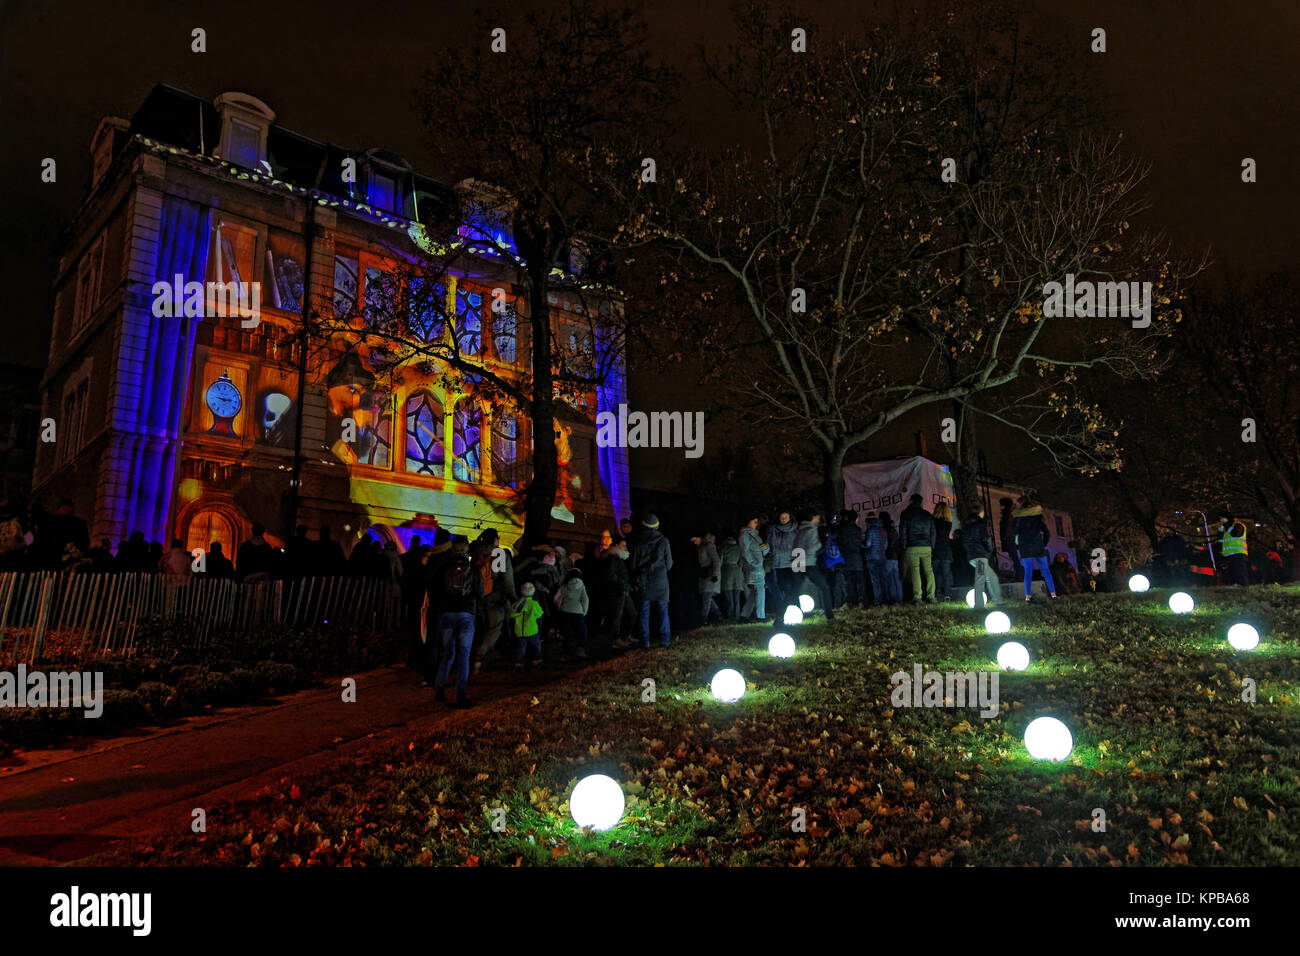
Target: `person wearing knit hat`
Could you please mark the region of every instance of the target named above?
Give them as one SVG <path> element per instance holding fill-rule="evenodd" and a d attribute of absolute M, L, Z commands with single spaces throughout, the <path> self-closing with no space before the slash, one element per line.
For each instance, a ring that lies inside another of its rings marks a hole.
<path fill-rule="evenodd" d="M 649 649 L 651 606 L 655 606 L 657 630 L 661 647 L 667 647 L 672 643 L 668 609 L 670 595 L 668 573 L 673 566 L 670 546 L 665 536 L 660 532 L 658 518 L 650 513 L 642 521 L 643 529 L 633 542 L 629 573 L 637 593 L 640 610 L 640 645 L 642 649 Z"/>

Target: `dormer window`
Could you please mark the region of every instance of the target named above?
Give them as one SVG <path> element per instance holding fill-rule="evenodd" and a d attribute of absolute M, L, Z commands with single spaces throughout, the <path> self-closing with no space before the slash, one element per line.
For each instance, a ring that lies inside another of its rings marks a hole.
<path fill-rule="evenodd" d="M 260 135 L 258 128 L 233 118 L 229 125 L 228 140 L 224 158 L 238 165 L 255 169 L 261 162 Z"/>
<path fill-rule="evenodd" d="M 368 201 L 370 205 L 387 211 L 400 213 L 398 179 L 396 175 L 381 167 L 372 167 L 370 176 Z"/>
<path fill-rule="evenodd" d="M 275 118 L 274 112 L 264 103 L 255 97 L 242 93 L 233 92 L 221 94 L 214 102 L 222 118 L 221 137 L 216 156 L 241 167 L 263 171 L 269 171 L 267 160 L 267 140 L 269 129 Z"/>

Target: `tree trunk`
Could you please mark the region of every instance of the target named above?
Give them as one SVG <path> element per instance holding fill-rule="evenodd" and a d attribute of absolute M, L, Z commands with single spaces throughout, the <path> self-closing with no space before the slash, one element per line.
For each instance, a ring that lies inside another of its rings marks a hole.
<path fill-rule="evenodd" d="M 535 545 L 546 541 L 552 519 L 551 513 L 556 497 L 559 474 L 554 428 L 554 402 L 550 326 L 546 260 L 543 248 L 530 248 L 525 254 L 528 270 L 533 388 L 529 411 L 533 442 L 532 466 L 533 474 L 525 495 L 525 522 L 521 551 L 528 551 Z"/>
<path fill-rule="evenodd" d="M 843 463 L 847 448 L 842 439 L 837 438 L 832 448 L 823 450 L 823 506 L 825 510 L 824 519 L 828 524 L 832 516 L 846 507 L 844 490 Z"/>
<path fill-rule="evenodd" d="M 978 485 L 978 450 L 974 439 L 973 414 L 965 413 L 962 402 L 954 402 L 954 415 L 960 426 L 955 457 L 951 467 L 956 501 L 954 518 L 958 521 L 971 514 L 982 505 Z"/>

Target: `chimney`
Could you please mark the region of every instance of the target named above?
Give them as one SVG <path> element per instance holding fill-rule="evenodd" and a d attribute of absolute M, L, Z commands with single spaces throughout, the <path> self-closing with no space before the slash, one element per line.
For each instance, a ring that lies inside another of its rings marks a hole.
<path fill-rule="evenodd" d="M 921 457 L 927 457 L 927 445 L 926 436 L 924 430 L 918 430 L 915 435 L 916 454 Z"/>

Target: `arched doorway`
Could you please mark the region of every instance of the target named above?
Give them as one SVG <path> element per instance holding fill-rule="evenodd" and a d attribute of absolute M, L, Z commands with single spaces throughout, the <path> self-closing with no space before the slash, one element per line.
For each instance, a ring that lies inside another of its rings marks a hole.
<path fill-rule="evenodd" d="M 187 549 L 192 552 L 197 549 L 208 551 L 212 542 L 220 542 L 227 558 L 233 559 L 237 542 L 237 535 L 234 521 L 222 511 L 212 508 L 206 508 L 195 513 L 189 521 L 187 532 Z"/>

